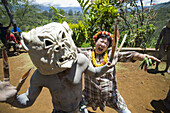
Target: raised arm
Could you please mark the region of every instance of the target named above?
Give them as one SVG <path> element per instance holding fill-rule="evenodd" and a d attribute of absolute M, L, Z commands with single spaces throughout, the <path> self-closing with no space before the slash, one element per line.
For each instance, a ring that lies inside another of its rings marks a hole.
<path fill-rule="evenodd" d="M 82 66 L 85 70 L 84 69 L 84 73 L 90 76 L 97 77 L 101 76 L 102 75 L 109 69 L 111 68 L 106 65 L 99 67 L 94 67 L 89 59 L 83 54 L 81 54 L 81 58 L 79 60 L 79 66 L 81 63 L 81 68 Z"/>

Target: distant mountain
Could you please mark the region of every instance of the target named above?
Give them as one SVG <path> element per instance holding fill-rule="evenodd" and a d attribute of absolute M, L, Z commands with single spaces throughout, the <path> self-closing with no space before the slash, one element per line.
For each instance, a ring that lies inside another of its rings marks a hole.
<path fill-rule="evenodd" d="M 170 9 L 170 2 L 164 2 L 166 3 L 157 4 L 152 6 L 153 9 L 157 10 L 161 8 L 166 8 Z"/>
<path fill-rule="evenodd" d="M 71 9 L 74 13 L 76 10 L 76 12 L 80 11 L 82 14 L 82 10 L 81 7 L 59 7 L 54 5 L 53 7 L 57 7 L 56 8 L 64 10 L 66 12 L 67 12 Z M 39 4 L 40 9 L 45 11 L 49 11 L 50 8 L 48 7 L 50 6 L 40 5 Z"/>
<path fill-rule="evenodd" d="M 169 10 L 170 6 L 170 2 L 164 2 L 166 3 L 162 3 L 151 6 L 144 6 L 144 8 L 149 8 L 150 7 L 156 10 L 159 10 L 161 8 L 168 8 Z M 76 12 L 80 11 L 82 14 L 82 10 L 81 7 L 60 7 L 56 5 L 57 6 L 54 5 L 53 7 L 57 7 L 55 8 L 61 9 L 68 13 L 68 12 L 71 8 L 73 11 L 73 12 L 78 11 Z M 39 4 L 39 8 L 44 11 L 49 11 L 50 8 L 48 7 L 50 6 L 40 5 Z M 141 7 L 138 8 L 141 9 Z"/>
<path fill-rule="evenodd" d="M 155 10 L 159 10 L 161 8 L 170 8 L 170 2 L 164 2 L 166 3 L 162 3 L 149 6 L 144 6 L 144 8 L 153 8 Z M 140 6 L 137 8 L 142 9 L 142 7 Z"/>

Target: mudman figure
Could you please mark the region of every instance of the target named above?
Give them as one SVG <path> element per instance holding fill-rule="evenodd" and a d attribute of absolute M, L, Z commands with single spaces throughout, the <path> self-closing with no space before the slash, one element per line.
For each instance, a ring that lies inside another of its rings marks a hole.
<path fill-rule="evenodd" d="M 170 70 L 168 70 L 170 63 L 170 21 L 169 19 L 167 26 L 165 26 L 163 27 L 161 32 L 157 41 L 156 47 L 155 48 L 157 52 L 159 45 L 160 45 L 159 51 L 158 53 L 158 57 L 156 58 L 161 59 L 165 56 L 166 53 L 167 56 L 166 67 L 164 71 L 170 73 Z M 158 68 L 159 62 L 157 62 L 156 65 L 155 71 L 158 71 Z M 160 43 L 161 41 L 161 45 Z"/>
<path fill-rule="evenodd" d="M 17 96 L 17 93 L 21 87 L 23 82 L 21 81 L 19 85 L 16 88 L 10 84 L 8 72 L 7 55 L 3 51 L 4 73 L 4 80 L 1 82 L 0 80 L 0 102 L 5 102 L 13 106 L 20 108 L 25 108 L 31 106 L 36 100 L 36 99 L 41 92 L 42 88 L 44 87 L 48 88 L 50 92 L 52 97 L 52 101 L 54 109 L 53 109 L 52 113 L 75 113 L 79 112 L 79 104 L 81 99 L 82 91 L 82 74 L 84 73 L 90 76 L 97 77 L 105 73 L 109 69 L 115 65 L 111 63 L 104 65 L 100 67 L 93 67 L 88 58 L 84 55 L 80 53 L 77 53 L 77 49 L 73 41 L 71 36 L 72 32 L 67 23 L 63 22 L 62 24 L 53 22 L 49 24 L 33 29 L 27 33 L 22 32 L 22 36 L 21 42 L 23 47 L 28 53 L 33 63 L 37 68 L 33 74 L 30 81 L 30 86 L 26 93 L 21 94 Z M 22 77 L 23 81 L 29 73 L 30 70 Z"/>

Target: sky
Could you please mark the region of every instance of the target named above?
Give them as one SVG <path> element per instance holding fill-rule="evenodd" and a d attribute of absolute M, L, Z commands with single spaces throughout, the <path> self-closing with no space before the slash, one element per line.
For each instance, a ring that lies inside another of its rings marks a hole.
<path fill-rule="evenodd" d="M 53 6 L 54 5 L 58 6 L 59 7 L 79 7 L 80 6 L 78 2 L 76 1 L 78 0 L 35 0 L 35 3 L 46 5 L 48 6 L 49 5 Z M 157 4 L 167 2 L 169 2 L 170 0 L 153 0 L 153 3 Z M 145 6 L 149 6 L 150 5 L 150 1 L 152 0 L 143 0 L 144 7 Z"/>
<path fill-rule="evenodd" d="M 46 5 L 51 5 L 51 6 L 55 5 L 59 7 L 79 7 L 80 6 L 77 0 L 35 0 L 35 3 Z"/>

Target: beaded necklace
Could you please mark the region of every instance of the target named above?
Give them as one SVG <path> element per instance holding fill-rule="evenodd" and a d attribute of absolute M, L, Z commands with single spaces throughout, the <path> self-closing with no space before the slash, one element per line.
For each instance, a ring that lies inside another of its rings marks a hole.
<path fill-rule="evenodd" d="M 108 51 L 109 50 L 105 51 L 104 59 L 102 63 L 101 64 L 97 64 L 96 62 L 94 49 L 92 52 L 92 62 L 95 67 L 99 67 L 105 65 L 107 61 Z"/>

